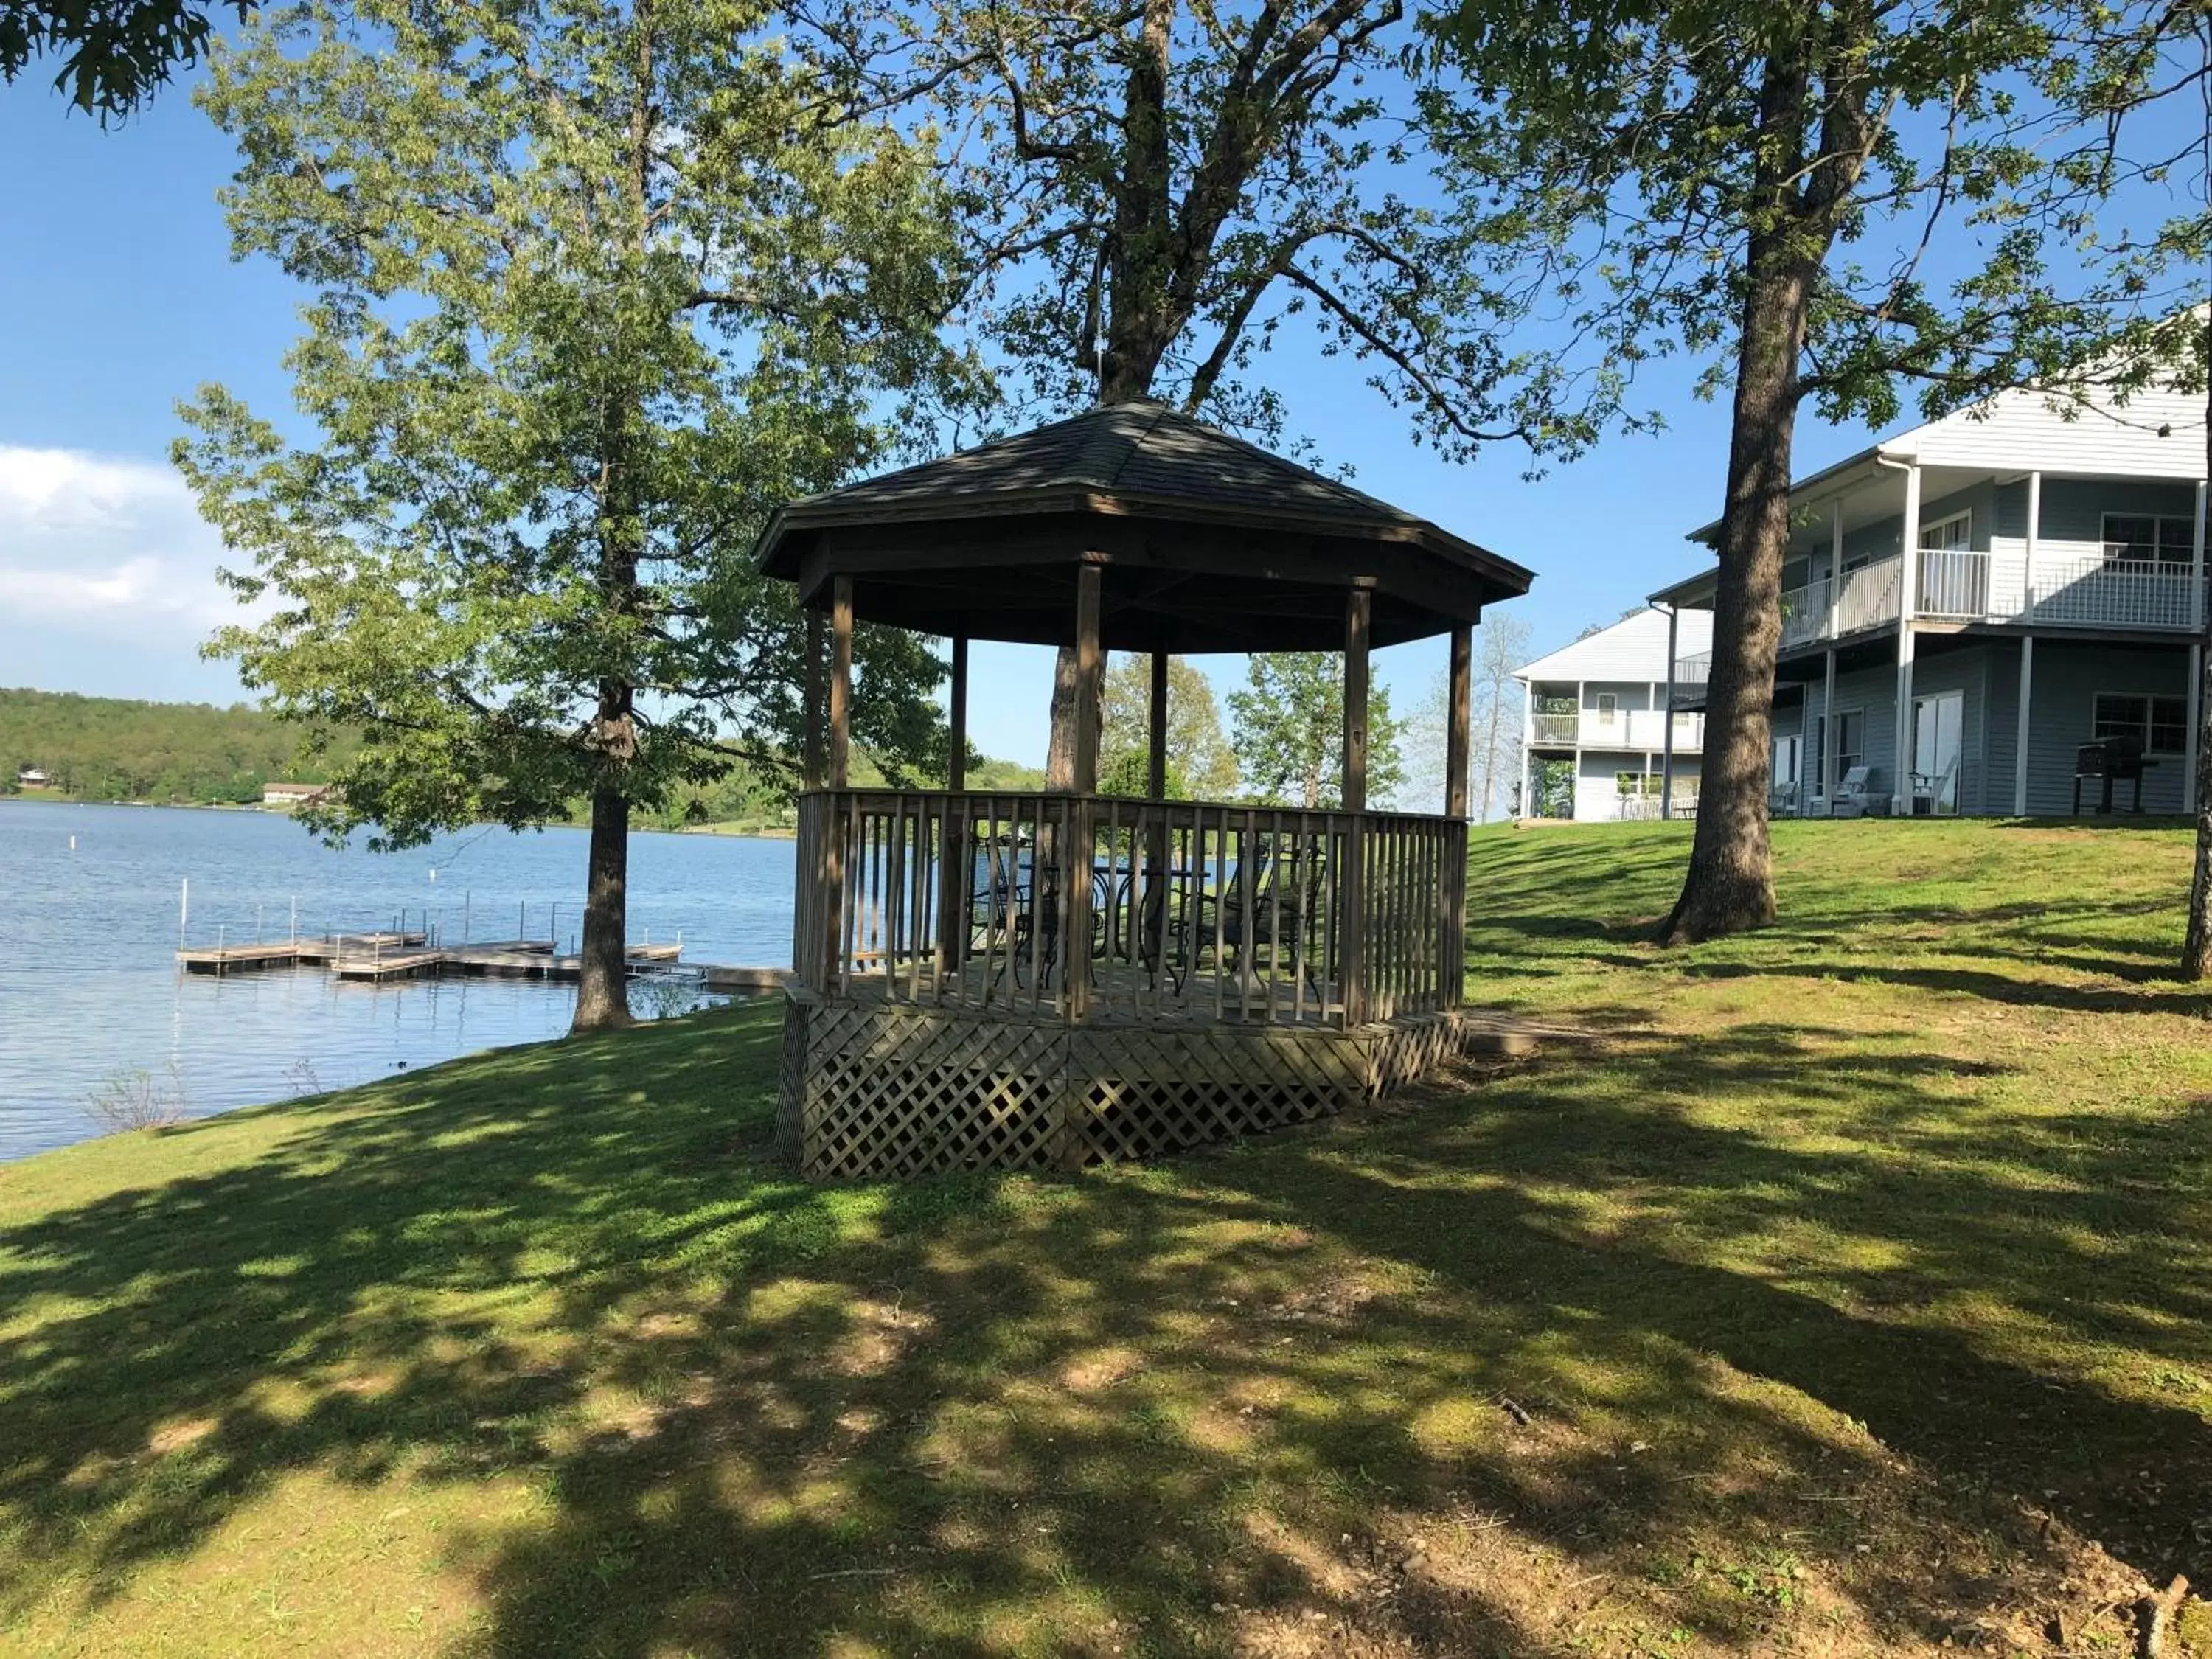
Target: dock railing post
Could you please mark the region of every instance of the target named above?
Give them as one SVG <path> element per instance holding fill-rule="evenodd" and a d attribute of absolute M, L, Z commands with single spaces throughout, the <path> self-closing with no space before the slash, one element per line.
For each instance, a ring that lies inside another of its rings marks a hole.
<path fill-rule="evenodd" d="M 189 911 L 189 877 L 182 878 L 180 885 L 179 946 L 180 950 L 185 947 Z"/>

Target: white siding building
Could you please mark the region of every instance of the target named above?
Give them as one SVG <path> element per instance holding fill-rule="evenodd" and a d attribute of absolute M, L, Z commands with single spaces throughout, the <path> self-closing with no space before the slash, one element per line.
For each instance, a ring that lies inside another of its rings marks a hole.
<path fill-rule="evenodd" d="M 2123 406 L 2077 402 L 2057 410 L 2044 394 L 2020 389 L 1887 440 L 1795 485 L 1773 719 L 1776 811 L 1820 814 L 1856 804 L 1837 787 L 1855 769 L 1865 769 L 1870 805 L 1901 814 L 2052 814 L 2073 811 L 2079 749 L 2118 739 L 2145 753 L 2144 810 L 2178 812 L 2191 799 L 2206 585 L 2205 407 L 2203 394 L 2144 392 Z M 1675 706 L 1701 709 L 1708 658 L 1686 651 L 1675 672 Z M 1653 596 L 1689 616 L 1713 602 L 1711 568 Z M 2093 779 L 2081 810 L 2102 804 Z M 2115 805 L 2132 805 L 2133 790 L 2123 784 Z M 1717 525 L 1692 536 L 1710 544 Z"/>
<path fill-rule="evenodd" d="M 1649 608 L 1516 670 L 1525 693 L 1521 817 L 1607 820 L 1660 816 L 1665 778 L 1672 768 L 1672 800 L 1678 807 L 1695 803 L 1704 716 L 1695 712 L 1667 713 L 1671 657 L 1705 653 L 1711 648 L 1711 611 L 1683 611 L 1678 617 Z"/>

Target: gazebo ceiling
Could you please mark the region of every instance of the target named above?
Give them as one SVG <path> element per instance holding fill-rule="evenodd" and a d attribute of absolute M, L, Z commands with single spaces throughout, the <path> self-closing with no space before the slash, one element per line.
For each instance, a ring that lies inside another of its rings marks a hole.
<path fill-rule="evenodd" d="M 859 618 L 933 634 L 1051 645 L 1070 641 L 1078 567 L 1101 565 L 1102 645 L 1109 650 L 1182 653 L 1341 649 L 1347 588 L 1373 588 L 1372 643 L 1396 644 L 1477 621 L 1484 605 L 1526 592 L 1532 573 L 1429 522 L 1151 401 L 1111 405 L 982 447 L 801 501 L 781 510 L 762 537 L 757 554 L 765 573 L 798 582 L 805 604 L 824 606 L 833 577 L 850 577 Z"/>

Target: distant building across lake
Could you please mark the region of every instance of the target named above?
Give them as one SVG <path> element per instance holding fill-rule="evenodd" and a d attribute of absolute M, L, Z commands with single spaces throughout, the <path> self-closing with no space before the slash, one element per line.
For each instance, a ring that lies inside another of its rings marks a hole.
<path fill-rule="evenodd" d="M 45 770 L 33 765 L 23 764 L 17 768 L 15 781 L 20 787 L 42 789 L 50 787 L 50 776 Z"/>
<path fill-rule="evenodd" d="M 290 810 L 319 803 L 329 793 L 329 785 L 299 782 L 276 781 L 264 784 L 262 805 L 265 806 L 282 807 Z"/>

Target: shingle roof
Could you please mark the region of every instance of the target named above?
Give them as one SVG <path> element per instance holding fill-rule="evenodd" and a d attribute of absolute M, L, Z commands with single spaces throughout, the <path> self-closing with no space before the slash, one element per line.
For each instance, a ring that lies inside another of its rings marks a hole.
<path fill-rule="evenodd" d="M 933 634 L 1038 643 L 1060 643 L 1072 628 L 1078 568 L 1103 565 L 1103 637 L 1108 649 L 1188 652 L 1341 648 L 1348 590 L 1372 589 L 1371 640 L 1379 647 L 1475 620 L 1485 605 L 1527 592 L 1530 572 L 1431 523 L 1151 400 L 1106 406 L 990 444 L 795 502 L 776 514 L 755 550 L 765 573 L 799 583 L 803 602 L 820 608 L 832 580 L 848 580 L 860 618 Z"/>
<path fill-rule="evenodd" d="M 1080 490 L 1159 504 L 1245 507 L 1340 520 L 1354 524 L 1435 530 L 1426 520 L 1182 414 L 1158 400 L 1139 400 L 1106 406 L 969 450 L 864 481 L 795 503 L 787 511 L 791 519 L 815 523 L 833 515 L 841 520 L 925 505 L 939 513 L 958 501 Z"/>

